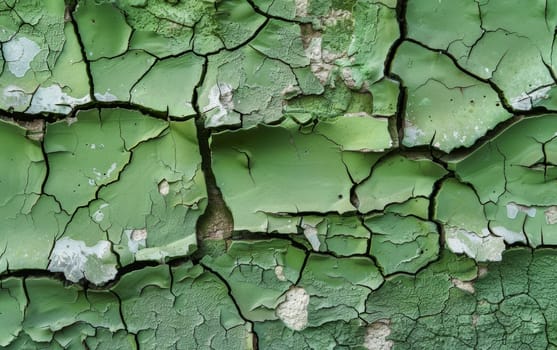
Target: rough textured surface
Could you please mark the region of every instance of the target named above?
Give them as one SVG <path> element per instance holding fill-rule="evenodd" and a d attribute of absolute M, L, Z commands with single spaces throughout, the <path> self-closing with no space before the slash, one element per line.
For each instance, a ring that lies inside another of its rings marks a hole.
<path fill-rule="evenodd" d="M 10 349 L 523 349 L 557 349 L 557 303 L 553 295 L 557 276 L 557 72 L 556 50 L 557 6 L 554 1 L 484 0 L 233 0 L 211 1 L 185 0 L 0 0 L 0 347 Z"/>

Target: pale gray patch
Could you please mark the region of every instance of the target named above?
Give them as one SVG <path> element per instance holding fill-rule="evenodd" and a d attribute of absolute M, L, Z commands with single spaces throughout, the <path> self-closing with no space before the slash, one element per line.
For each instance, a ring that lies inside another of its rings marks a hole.
<path fill-rule="evenodd" d="M 39 45 L 33 41 L 25 37 L 15 37 L 3 44 L 2 49 L 4 58 L 7 63 L 9 71 L 15 76 L 19 78 L 23 77 L 30 68 L 30 64 L 35 57 L 40 51 Z"/>
<path fill-rule="evenodd" d="M 85 242 L 65 237 L 56 242 L 49 259 L 51 259 L 47 269 L 52 272 L 63 272 L 66 279 L 73 282 L 77 282 L 84 278 L 95 284 L 102 284 L 114 279 L 117 273 L 116 264 L 105 262 L 112 257 L 111 246 L 111 242 L 103 240 L 91 247 L 86 246 Z"/>
<path fill-rule="evenodd" d="M 394 344 L 393 345 L 393 341 L 385 339 L 391 334 L 390 321 L 382 319 L 370 324 L 366 328 L 366 334 L 364 343 L 364 347 L 368 350 L 390 350 Z"/>
<path fill-rule="evenodd" d="M 289 328 L 296 331 L 301 331 L 307 326 L 308 318 L 308 314 L 307 307 L 309 303 L 310 295 L 302 288 L 293 286 L 286 292 L 285 299 L 282 303 L 278 305 L 275 312 L 281 321 Z"/>
<path fill-rule="evenodd" d="M 39 87 L 34 94 L 30 106 L 25 113 L 35 114 L 45 112 L 49 112 L 66 114 L 71 112 L 72 108 L 78 105 L 87 103 L 91 100 L 89 95 L 79 98 L 74 98 L 63 92 L 59 85 L 52 85 L 48 87 Z"/>

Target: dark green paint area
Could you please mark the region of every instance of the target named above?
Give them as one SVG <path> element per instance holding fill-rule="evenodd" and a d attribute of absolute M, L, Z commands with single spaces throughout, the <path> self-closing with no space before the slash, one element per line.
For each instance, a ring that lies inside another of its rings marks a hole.
<path fill-rule="evenodd" d="M 557 305 L 553 290 L 557 280 L 557 58 L 556 41 L 557 7 L 555 1 L 485 0 L 162 0 L 0 0 L 0 347 L 10 349 L 447 349 L 557 349 Z"/>

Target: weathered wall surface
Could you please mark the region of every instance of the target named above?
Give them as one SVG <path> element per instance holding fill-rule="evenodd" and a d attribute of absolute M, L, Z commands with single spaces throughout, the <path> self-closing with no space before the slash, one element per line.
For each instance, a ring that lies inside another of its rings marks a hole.
<path fill-rule="evenodd" d="M 61 1 L 5 0 L 0 3 L 0 163 L 0 348 L 17 349 L 525 349 L 557 348 L 557 248 L 557 53 L 555 49 L 557 3 L 553 1 L 485 0 L 97 0 Z"/>

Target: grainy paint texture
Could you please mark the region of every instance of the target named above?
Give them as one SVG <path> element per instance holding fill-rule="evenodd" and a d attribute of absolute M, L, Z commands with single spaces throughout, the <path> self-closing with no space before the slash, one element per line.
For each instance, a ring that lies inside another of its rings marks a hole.
<path fill-rule="evenodd" d="M 48 0 L 0 0 L 0 347 L 8 349 L 376 349 L 557 349 L 557 248 L 557 2 L 540 0 Z"/>

